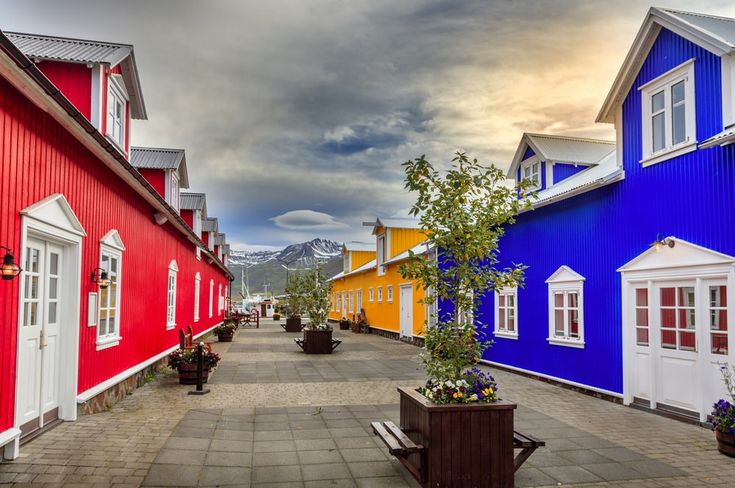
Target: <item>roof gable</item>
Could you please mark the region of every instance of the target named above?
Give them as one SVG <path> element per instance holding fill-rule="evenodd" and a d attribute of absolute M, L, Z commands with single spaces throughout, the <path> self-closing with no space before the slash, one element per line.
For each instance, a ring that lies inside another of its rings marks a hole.
<path fill-rule="evenodd" d="M 85 230 L 64 195 L 59 193 L 54 193 L 22 210 L 21 215 L 35 219 L 39 221 L 44 222 L 66 231 L 83 237 L 87 235 Z"/>
<path fill-rule="evenodd" d="M 140 169 L 150 169 L 173 170 L 178 171 L 180 188 L 189 188 L 188 172 L 186 163 L 185 150 L 181 149 L 142 147 L 131 147 L 130 152 L 130 161 L 133 166 Z"/>
<path fill-rule="evenodd" d="M 735 19 L 652 7 L 649 11 L 631 46 L 596 119 L 597 122 L 614 122 L 615 109 L 621 104 L 631 87 L 661 29 L 665 28 L 715 54 L 721 56 L 735 51 Z"/>
<path fill-rule="evenodd" d="M 108 246 L 112 247 L 121 251 L 125 251 L 125 247 L 119 233 L 116 229 L 112 229 L 105 234 L 100 241 L 102 243 Z"/>
<path fill-rule="evenodd" d="M 180 192 L 180 208 L 183 210 L 201 210 L 205 216 L 206 214 L 206 195 L 203 193 Z"/>
<path fill-rule="evenodd" d="M 566 265 L 562 265 L 544 282 L 549 283 L 554 283 L 575 282 L 584 281 L 585 279 L 583 276 L 576 272 Z"/>
<path fill-rule="evenodd" d="M 377 229 L 381 227 L 386 228 L 413 229 L 420 229 L 421 227 L 418 219 L 408 218 L 382 218 L 378 217 L 374 222 L 363 222 L 363 226 L 369 227 L 373 227 L 373 234 L 375 235 Z"/>
<path fill-rule="evenodd" d="M 5 32 L 6 37 L 12 41 L 24 55 L 33 60 L 46 60 L 84 64 L 95 63 L 105 64 L 111 67 L 119 65 L 128 92 L 131 105 L 131 115 L 133 119 L 146 120 L 147 116 L 134 55 L 133 45 L 63 37 L 13 32 Z"/>
<path fill-rule="evenodd" d="M 670 236 L 666 238 L 674 241 L 674 248 L 665 247 L 659 251 L 651 247 L 618 269 L 618 272 L 629 272 L 660 269 L 667 269 L 681 267 L 710 265 L 727 264 L 735 263 L 735 257 L 731 256 Z"/>
<path fill-rule="evenodd" d="M 519 144 L 507 174 L 507 178 L 515 179 L 517 170 L 521 163 L 528 158 L 527 154 L 531 151 L 542 160 L 588 165 L 596 164 L 615 151 L 615 141 L 610 141 L 579 137 L 532 133 L 524 133 Z"/>

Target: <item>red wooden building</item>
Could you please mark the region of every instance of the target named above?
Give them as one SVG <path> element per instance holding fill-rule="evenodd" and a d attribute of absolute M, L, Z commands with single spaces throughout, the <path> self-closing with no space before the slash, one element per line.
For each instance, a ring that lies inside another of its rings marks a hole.
<path fill-rule="evenodd" d="M 147 118 L 132 46 L 101 42 L 13 33 L 0 33 L 0 246 L 7 247 L 22 271 L 16 278 L 0 281 L 0 446 L 6 459 L 18 456 L 20 439 L 38 433 L 62 420 L 75 420 L 78 413 L 99 411 L 126 393 L 147 369 L 155 366 L 178 345 L 178 329 L 191 325 L 199 336 L 221 323 L 232 277 L 226 266 L 226 245 L 215 248 L 213 236 L 203 232 L 203 223 L 208 219 L 204 194 L 194 206 L 186 196 L 183 210 L 178 190 L 189 186 L 184 150 L 130 148 L 130 120 Z"/>

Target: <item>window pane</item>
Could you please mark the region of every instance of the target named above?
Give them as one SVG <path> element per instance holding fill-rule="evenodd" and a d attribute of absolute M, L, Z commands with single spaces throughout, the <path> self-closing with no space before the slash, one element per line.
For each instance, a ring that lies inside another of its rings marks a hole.
<path fill-rule="evenodd" d="M 578 310 L 568 310 L 570 337 L 578 338 L 579 336 Z"/>
<path fill-rule="evenodd" d="M 105 336 L 107 333 L 107 319 L 105 318 L 100 317 L 98 328 L 98 332 L 99 336 Z"/>
<path fill-rule="evenodd" d="M 664 96 L 664 91 L 660 91 L 652 96 L 651 102 L 652 108 L 652 113 L 655 113 L 661 110 L 663 110 L 665 101 Z"/>
<path fill-rule="evenodd" d="M 636 310 L 636 325 L 640 327 L 648 327 L 648 309 L 644 308 L 639 308 L 637 309 Z"/>
<path fill-rule="evenodd" d="M 710 307 L 726 307 L 727 303 L 726 286 L 709 286 L 710 296 Z"/>
<path fill-rule="evenodd" d="M 514 307 L 515 297 L 514 295 L 508 295 L 507 297 L 508 305 L 510 308 Z"/>
<path fill-rule="evenodd" d="M 649 332 L 647 328 L 637 328 L 636 330 L 636 334 L 637 344 L 643 346 L 648 346 L 649 344 Z"/>
<path fill-rule="evenodd" d="M 555 307 L 559 307 L 560 308 L 564 306 L 564 297 L 563 293 L 555 293 L 554 295 L 554 299 Z"/>
<path fill-rule="evenodd" d="M 57 307 L 57 303 L 55 302 L 50 302 L 48 305 L 48 323 L 50 324 L 54 324 L 56 323 Z"/>
<path fill-rule="evenodd" d="M 53 300 L 58 298 L 58 278 L 54 277 L 50 277 L 49 280 L 49 287 L 48 298 Z"/>
<path fill-rule="evenodd" d="M 718 354 L 727 355 L 729 351 L 728 348 L 728 338 L 727 334 L 713 333 L 711 336 L 712 342 L 711 353 Z"/>
<path fill-rule="evenodd" d="M 679 332 L 680 347 L 678 348 L 681 350 L 694 351 L 696 350 L 695 343 L 695 332 Z"/>
<path fill-rule="evenodd" d="M 38 303 L 34 302 L 30 304 L 30 315 L 29 324 L 32 325 L 38 325 L 38 318 L 37 313 Z"/>
<path fill-rule="evenodd" d="M 710 330 L 726 331 L 728 330 L 727 317 L 727 310 L 721 309 L 714 310 L 710 310 Z"/>
<path fill-rule="evenodd" d="M 498 317 L 499 319 L 499 329 L 506 329 L 506 322 L 505 311 L 504 309 L 500 309 Z"/>
<path fill-rule="evenodd" d="M 675 288 L 663 288 L 660 290 L 661 298 L 661 306 L 675 306 Z"/>
<path fill-rule="evenodd" d="M 116 321 L 115 317 L 110 317 L 108 323 L 108 334 L 115 334 L 116 332 Z"/>
<path fill-rule="evenodd" d="M 564 336 L 564 314 L 563 310 L 555 310 L 555 336 Z"/>
<path fill-rule="evenodd" d="M 676 328 L 676 311 L 673 309 L 661 309 L 661 328 L 669 328 L 673 329 Z"/>
<path fill-rule="evenodd" d="M 499 295 L 499 307 L 505 307 L 505 295 Z"/>
<path fill-rule="evenodd" d="M 578 295 L 579 294 L 570 292 L 568 295 L 568 306 L 571 308 L 578 308 Z"/>
<path fill-rule="evenodd" d="M 58 275 L 58 261 L 59 255 L 56 253 L 50 253 L 50 263 L 49 270 L 50 274 L 54 275 Z"/>
<path fill-rule="evenodd" d="M 647 306 L 648 304 L 648 290 L 645 288 L 640 288 L 636 289 L 636 306 L 643 307 Z"/>
<path fill-rule="evenodd" d="M 671 86 L 672 104 L 676 104 L 680 102 L 684 102 L 685 98 L 685 84 L 684 80 L 683 80 Z"/>
<path fill-rule="evenodd" d="M 662 330 L 661 333 L 662 347 L 668 349 L 676 349 L 676 332 L 672 330 Z"/>
<path fill-rule="evenodd" d="M 653 152 L 661 151 L 665 146 L 665 119 L 664 113 L 656 114 L 652 119 L 652 148 Z"/>
<path fill-rule="evenodd" d="M 691 309 L 679 309 L 679 328 L 693 330 L 695 327 L 695 310 Z"/>
<path fill-rule="evenodd" d="M 679 291 L 678 301 L 680 306 L 689 307 L 694 307 L 694 299 L 695 295 L 693 287 L 682 287 L 678 289 Z"/>
<path fill-rule="evenodd" d="M 685 105 L 683 104 L 672 107 L 672 145 L 680 144 L 686 140 L 686 124 Z"/>
<path fill-rule="evenodd" d="M 512 309 L 508 309 L 508 325 L 507 327 L 510 332 L 515 331 L 515 325 L 514 310 Z"/>

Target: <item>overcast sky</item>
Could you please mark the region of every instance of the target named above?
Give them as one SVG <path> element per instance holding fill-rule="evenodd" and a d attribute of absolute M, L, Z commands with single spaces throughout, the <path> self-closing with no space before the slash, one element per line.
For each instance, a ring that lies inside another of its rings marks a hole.
<path fill-rule="evenodd" d="M 207 192 L 209 213 L 218 217 L 234 248 L 280 246 L 316 237 L 346 241 L 368 239 L 369 231 L 360 224 L 377 216 L 404 215 L 413 198 L 403 191 L 401 162 L 425 153 L 432 162 L 448 161 L 456 149 L 506 168 L 524 130 L 612 138 L 611 127 L 593 121 L 650 4 L 628 0 L 581 1 L 309 0 L 222 1 L 166 0 L 120 1 L 0 0 L 0 25 L 2 29 L 134 44 L 149 119 L 132 124 L 133 145 L 185 148 L 192 190 Z M 735 17 L 733 0 L 667 1 L 665 6 Z"/>

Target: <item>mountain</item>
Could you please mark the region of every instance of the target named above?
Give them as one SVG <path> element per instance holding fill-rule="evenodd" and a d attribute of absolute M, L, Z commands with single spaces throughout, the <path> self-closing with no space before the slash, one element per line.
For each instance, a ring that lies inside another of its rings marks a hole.
<path fill-rule="evenodd" d="M 290 245 L 283 249 L 270 251 L 247 251 L 231 250 L 229 261 L 229 267 L 235 276 L 235 280 L 232 285 L 232 295 L 234 302 L 239 300 L 241 288 L 240 283 L 241 274 L 245 273 L 244 267 L 247 266 L 247 280 L 251 294 L 261 293 L 265 291 L 264 284 L 268 284 L 268 291 L 276 295 L 282 294 L 285 286 L 287 271 L 284 267 L 288 262 L 289 274 L 296 270 L 313 267 L 318 260 L 326 275 L 331 277 L 339 272 L 342 268 L 342 244 L 332 241 L 318 238 L 307 242 Z"/>

